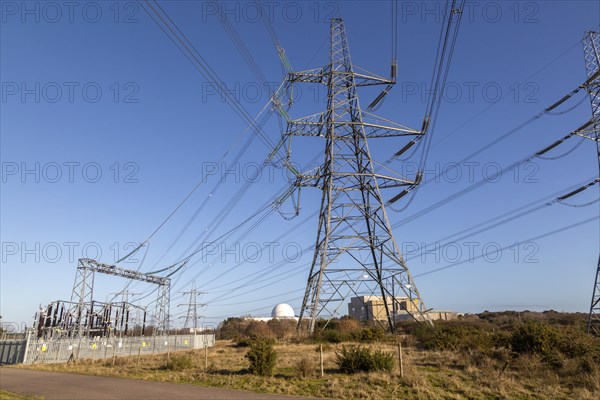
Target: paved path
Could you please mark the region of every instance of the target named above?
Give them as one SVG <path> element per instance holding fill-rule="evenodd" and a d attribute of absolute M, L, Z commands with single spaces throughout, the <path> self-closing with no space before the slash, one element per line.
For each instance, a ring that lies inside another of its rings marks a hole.
<path fill-rule="evenodd" d="M 261 394 L 246 391 L 203 387 L 192 385 L 156 382 L 108 377 L 39 371 L 11 368 L 0 368 L 0 389 L 10 392 L 36 396 L 42 396 L 47 400 L 65 400 L 69 399 L 84 400 L 92 400 L 135 399 L 146 400 L 157 399 L 164 400 L 195 399 L 199 400 L 206 399 L 222 400 L 227 399 L 287 399 L 292 400 L 307 399 L 309 398 L 301 397 Z"/>

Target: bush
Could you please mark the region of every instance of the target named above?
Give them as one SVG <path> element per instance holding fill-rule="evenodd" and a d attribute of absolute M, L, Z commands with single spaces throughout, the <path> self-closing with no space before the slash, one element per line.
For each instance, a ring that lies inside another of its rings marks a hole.
<path fill-rule="evenodd" d="M 350 339 L 350 335 L 336 330 L 330 329 L 322 331 L 318 331 L 315 335 L 315 339 L 317 342 L 332 343 L 336 344 L 351 340 Z"/>
<path fill-rule="evenodd" d="M 380 328 L 368 328 L 357 331 L 352 334 L 352 338 L 357 341 L 370 343 L 376 341 L 382 341 L 385 337 L 385 332 Z"/>
<path fill-rule="evenodd" d="M 267 323 L 263 321 L 249 321 L 247 326 L 244 332 L 246 337 L 255 338 L 267 338 L 271 336 L 271 331 L 267 325 Z"/>
<path fill-rule="evenodd" d="M 357 347 L 349 347 L 343 346 L 339 352 L 336 352 L 336 359 L 335 361 L 342 372 L 349 373 L 363 372 L 384 371 L 392 372 L 394 366 L 394 358 L 393 354 L 384 352 L 379 350 L 372 351 L 371 349 L 359 346 Z"/>
<path fill-rule="evenodd" d="M 275 350 L 274 350 L 272 341 L 264 338 L 258 338 L 250 341 L 250 349 L 245 356 L 250 361 L 250 372 L 257 375 L 266 376 L 272 375 L 276 362 L 277 355 Z"/>
<path fill-rule="evenodd" d="M 549 356 L 558 343 L 558 333 L 556 329 L 545 323 L 533 321 L 529 321 L 517 327 L 511 336 L 511 349 L 517 353 L 522 354 L 536 354 L 544 356 Z"/>
<path fill-rule="evenodd" d="M 188 355 L 173 355 L 170 361 L 165 368 L 175 371 L 182 371 L 193 367 L 193 362 L 192 358 Z"/>
<path fill-rule="evenodd" d="M 442 326 L 437 324 L 434 326 L 425 325 L 423 324 L 415 329 L 414 334 L 419 343 L 419 347 L 426 350 L 457 350 L 460 346 L 464 333 L 455 327 L 449 326 Z"/>
<path fill-rule="evenodd" d="M 243 331 L 247 324 L 243 319 L 239 318 L 228 318 L 220 324 L 219 328 L 217 332 L 217 338 L 224 340 L 236 340 L 243 336 Z"/>
<path fill-rule="evenodd" d="M 422 325 L 415 328 L 414 335 L 421 349 L 430 350 L 457 351 L 469 352 L 475 349 L 485 354 L 489 354 L 495 347 L 502 347 L 506 339 L 502 332 L 490 332 L 478 326 L 469 324 L 451 322 L 449 323 L 438 323 L 434 326 Z"/>
<path fill-rule="evenodd" d="M 305 356 L 296 362 L 295 367 L 297 374 L 303 378 L 305 378 L 311 375 L 313 371 L 313 367 L 310 360 L 307 356 Z"/>
<path fill-rule="evenodd" d="M 236 347 L 240 348 L 245 347 L 249 347 L 251 343 L 251 340 L 249 339 L 241 339 L 237 341 L 236 346 Z"/>
<path fill-rule="evenodd" d="M 584 331 L 575 329 L 567 329 L 559 331 L 560 334 L 558 338 L 558 346 L 561 352 L 568 358 L 575 358 L 587 356 L 600 362 L 600 339 L 586 334 Z"/>

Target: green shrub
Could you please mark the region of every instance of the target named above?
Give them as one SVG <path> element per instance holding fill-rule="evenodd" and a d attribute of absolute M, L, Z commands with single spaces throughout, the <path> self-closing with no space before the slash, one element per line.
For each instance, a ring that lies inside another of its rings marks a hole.
<path fill-rule="evenodd" d="M 351 335 L 336 330 L 330 329 L 326 329 L 328 330 L 318 331 L 315 335 L 315 339 L 317 342 L 332 343 L 336 344 L 351 340 Z"/>
<path fill-rule="evenodd" d="M 548 356 L 556 347 L 558 343 L 558 333 L 555 328 L 545 323 L 534 321 L 529 321 L 517 327 L 513 332 L 511 336 L 511 349 L 517 353 L 522 354 L 538 354 L 544 356 Z"/>
<path fill-rule="evenodd" d="M 175 371 L 184 371 L 182 370 L 193 368 L 194 365 L 193 360 L 189 355 L 185 354 L 183 355 L 173 355 L 170 360 L 170 361 L 166 366 L 166 368 Z"/>
<path fill-rule="evenodd" d="M 511 337 L 512 337 L 510 332 L 502 331 L 496 331 L 491 333 L 491 340 L 495 348 L 503 348 L 510 349 L 511 345 Z"/>
<path fill-rule="evenodd" d="M 249 347 L 251 343 L 251 340 L 246 338 L 237 340 L 236 347 L 240 348 L 245 347 Z"/>
<path fill-rule="evenodd" d="M 352 339 L 362 342 L 371 343 L 371 342 L 380 341 L 385 338 L 385 332 L 380 328 L 367 328 L 359 331 L 353 332 L 351 335 Z"/>
<path fill-rule="evenodd" d="M 561 352 L 568 358 L 575 358 L 587 356 L 600 362 L 600 339 L 586 334 L 584 331 L 575 329 L 566 329 L 558 331 L 558 346 Z"/>
<path fill-rule="evenodd" d="M 413 334 L 417 341 L 419 348 L 427 350 L 457 351 L 470 352 L 477 350 L 485 355 L 489 354 L 496 348 L 504 347 L 509 343 L 507 334 L 501 331 L 496 332 L 492 332 L 481 326 L 475 324 L 451 322 L 445 323 L 440 322 L 435 324 L 435 326 L 423 325 L 419 326 L 414 329 Z"/>
<path fill-rule="evenodd" d="M 257 375 L 266 376 L 272 375 L 276 362 L 277 354 L 273 347 L 273 342 L 270 340 L 262 338 L 258 338 L 250 341 L 250 349 L 245 356 L 250 361 L 250 372 Z"/>
<path fill-rule="evenodd" d="M 423 324 L 415 329 L 414 333 L 419 343 L 420 348 L 428 350 L 458 350 L 464 339 L 464 334 L 461 330 L 451 326 L 445 326 L 438 324 L 431 326 Z"/>
<path fill-rule="evenodd" d="M 378 350 L 372 351 L 371 349 L 359 346 L 355 347 L 349 347 L 343 346 L 341 350 L 336 353 L 336 359 L 335 361 L 341 371 L 348 373 L 382 371 L 386 371 L 391 372 L 394 367 L 394 358 L 393 354 Z"/>

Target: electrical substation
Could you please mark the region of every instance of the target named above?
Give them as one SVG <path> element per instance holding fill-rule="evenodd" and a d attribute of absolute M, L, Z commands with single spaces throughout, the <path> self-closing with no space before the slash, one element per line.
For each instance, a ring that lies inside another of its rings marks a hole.
<path fill-rule="evenodd" d="M 258 169 L 275 164 L 294 178 L 285 187 L 215 240 L 227 241 L 251 236 L 255 229 L 277 211 L 289 221 L 300 215 L 301 190 L 318 191 L 320 198 L 308 264 L 301 266 L 303 295 L 295 300 L 300 310 L 296 316 L 287 299 L 277 299 L 271 317 L 253 318 L 262 321 L 281 319 L 295 322 L 296 334 L 312 334 L 330 321 L 347 315 L 395 334 L 404 320 L 429 325 L 457 317 L 455 312 L 434 310 L 418 289 L 418 275 L 414 277 L 399 245 L 400 223 L 391 223 L 387 210 L 393 205 L 419 203 L 418 188 L 433 182 L 423 177 L 458 38 L 465 0 L 448 0 L 444 9 L 429 94 L 419 126 L 411 128 L 375 113 L 400 81 L 398 50 L 398 5 L 392 0 L 391 57 L 388 77 L 358 67 L 351 55 L 347 30 L 352 30 L 339 15 L 329 19 L 326 66 L 304 70 L 294 70 L 270 20 L 263 21 L 280 59 L 284 77 L 280 85 L 269 92 L 269 101 L 255 118 L 221 84 L 222 80 L 156 0 L 140 2 L 142 8 L 196 69 L 222 95 L 225 103 L 245 122 L 248 131 L 270 150 Z M 225 218 L 235 209 L 247 210 L 240 203 L 252 182 L 247 182 L 223 204 L 221 212 L 207 216 L 208 226 L 176 261 L 153 268 L 124 269 L 121 262 L 145 247 L 201 185 L 197 185 L 135 250 L 113 264 L 81 257 L 75 267 L 72 291 L 68 300 L 55 300 L 37 310 L 31 334 L 32 346 L 25 351 L 27 362 L 56 362 L 76 358 L 81 350 L 99 358 L 101 348 L 105 358 L 115 354 L 156 353 L 213 346 L 215 337 L 207 333 L 200 343 L 196 333 L 202 331 L 200 308 L 210 315 L 211 301 L 199 301 L 207 282 L 195 277 L 179 284 L 191 289 L 179 291 L 178 280 L 193 267 Z M 572 152 L 556 156 L 556 152 L 577 139 L 580 144 L 595 146 L 599 165 L 591 177 L 535 202 L 518 207 L 447 237 L 468 237 L 557 204 L 578 207 L 594 204 L 569 204 L 583 192 L 600 185 L 600 32 L 588 31 L 582 39 L 586 76 L 580 85 L 522 123 L 455 163 L 461 165 L 546 115 L 561 115 L 561 110 L 577 93 L 586 92 L 591 103 L 591 117 L 556 140 L 541 140 L 540 149 L 500 169 L 497 178 L 533 160 L 552 161 Z M 314 114 L 295 117 L 294 88 L 298 85 L 319 85 L 326 90 L 325 108 Z M 587 333 L 600 337 L 600 255 L 596 264 L 590 261 L 589 276 L 591 299 L 587 321 Z M 235 28 L 217 6 L 215 10 L 223 27 L 259 82 L 267 81 Z M 233 298 L 230 292 L 276 277 L 274 270 L 287 264 L 282 262 L 255 276 L 231 276 L 219 300 Z M 485 178 L 442 198 L 408 217 L 415 219 L 490 183 Z M 297 167 L 292 150 L 305 140 L 311 140 L 320 160 L 316 166 Z M 100 276 L 112 276 L 120 281 L 112 298 L 98 292 L 96 282 Z M 359 90 L 375 87 L 382 89 L 364 108 L 359 101 Z M 386 160 L 374 156 L 374 142 L 388 141 L 391 156 Z M 417 172 L 408 176 L 398 172 L 406 160 L 416 156 Z M 265 124 L 271 115 L 277 117 L 282 132 L 266 134 Z M 134 300 L 130 285 L 139 282 L 151 287 Z M 202 212 L 207 198 L 174 243 Z M 283 204 L 293 204 L 294 210 L 288 217 L 281 210 Z M 180 319 L 187 336 L 173 334 Z M 584 222 L 556 228 L 555 234 Z M 209 197 L 218 189 L 220 182 L 211 189 Z M 175 315 L 176 307 L 182 307 L 182 315 Z M 401 235 L 410 237 L 410 230 L 402 230 Z M 236 269 L 237 265 L 224 272 L 221 277 Z M 442 271 L 444 266 L 426 273 Z M 245 150 L 236 155 L 238 161 Z"/>

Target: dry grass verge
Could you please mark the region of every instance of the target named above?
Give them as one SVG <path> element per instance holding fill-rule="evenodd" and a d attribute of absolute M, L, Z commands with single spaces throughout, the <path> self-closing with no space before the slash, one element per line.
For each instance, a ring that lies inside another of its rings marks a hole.
<path fill-rule="evenodd" d="M 207 368 L 205 368 L 204 350 L 173 354 L 191 360 L 176 368 L 167 368 L 166 355 L 144 356 L 139 359 L 132 357 L 119 358 L 113 367 L 111 360 L 99 361 L 84 360 L 75 364 L 62 364 L 31 366 L 27 367 L 41 370 L 78 373 L 178 383 L 190 383 L 199 385 L 249 390 L 259 392 L 336 398 L 385 399 L 405 398 L 420 399 L 571 399 L 591 400 L 599 398 L 599 389 L 600 376 L 597 371 L 582 381 L 572 380 L 568 373 L 559 374 L 548 368 L 544 368 L 544 360 L 534 356 L 526 356 L 507 362 L 501 358 L 480 357 L 476 350 L 470 354 L 465 352 L 420 350 L 410 347 L 404 352 L 404 378 L 400 374 L 397 367 L 394 372 L 359 373 L 351 375 L 340 373 L 335 363 L 335 353 L 342 345 L 330 345 L 324 355 L 325 377 L 319 377 L 319 354 L 314 344 L 281 344 L 274 346 L 278 354 L 274 375 L 270 377 L 261 377 L 250 374 L 245 356 L 249 348 L 239 347 L 233 341 L 218 341 L 216 348 L 210 349 Z M 398 354 L 395 344 L 378 344 L 367 345 L 374 349 Z"/>

